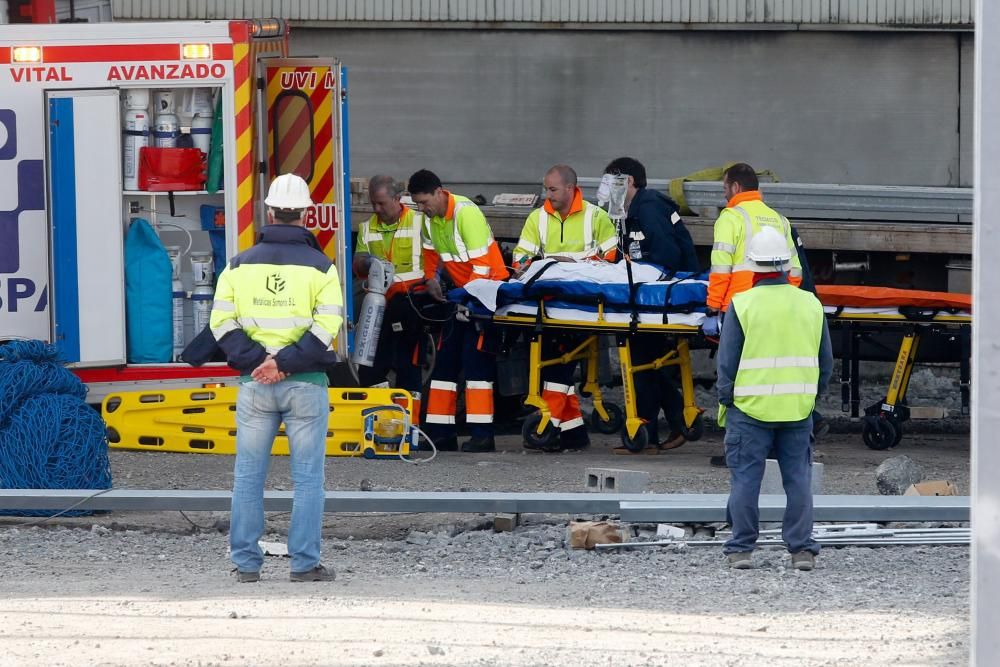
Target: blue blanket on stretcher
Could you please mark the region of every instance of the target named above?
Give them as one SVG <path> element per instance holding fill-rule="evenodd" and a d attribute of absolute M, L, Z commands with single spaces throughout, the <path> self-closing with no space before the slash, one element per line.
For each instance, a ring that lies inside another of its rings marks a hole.
<path fill-rule="evenodd" d="M 501 285 L 497 293 L 497 307 L 514 304 L 536 305 L 542 299 L 548 307 L 596 311 L 599 304 L 612 311 L 621 312 L 704 312 L 707 295 L 708 272 L 695 273 L 678 273 L 671 280 L 636 284 L 632 285 L 615 283 L 610 284 L 564 280 L 539 280 L 527 283 L 513 281 Z M 481 312 L 484 308 L 478 300 L 466 290 L 460 288 L 449 292 L 449 300 L 465 305 Z"/>

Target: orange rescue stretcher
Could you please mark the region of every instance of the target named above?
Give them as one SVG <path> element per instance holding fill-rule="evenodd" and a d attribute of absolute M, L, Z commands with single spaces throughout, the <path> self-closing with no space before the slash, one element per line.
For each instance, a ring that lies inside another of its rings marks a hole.
<path fill-rule="evenodd" d="M 860 360 L 896 360 L 885 397 L 864 409 L 862 437 L 870 449 L 883 450 L 898 445 L 903 436 L 902 424 L 911 417 L 906 397 L 913 366 L 918 360 L 930 363 L 958 363 L 960 368 L 961 414 L 969 415 L 972 295 L 864 286 L 817 285 L 817 294 L 826 312 L 835 349 L 842 360 L 841 379 L 842 410 L 854 418 L 860 418 Z M 894 350 L 888 341 L 894 340 L 901 335 L 898 350 Z"/>

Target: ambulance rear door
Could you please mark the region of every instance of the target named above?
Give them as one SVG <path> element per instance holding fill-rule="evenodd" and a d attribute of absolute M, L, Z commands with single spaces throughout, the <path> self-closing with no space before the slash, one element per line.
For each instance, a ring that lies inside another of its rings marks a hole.
<path fill-rule="evenodd" d="M 84 90 L 51 90 L 46 92 L 48 139 L 46 164 L 49 196 L 51 267 L 51 339 L 59 347 L 64 359 L 79 367 L 125 365 L 126 349 L 120 146 L 120 105 L 118 89 L 88 89 Z"/>
<path fill-rule="evenodd" d="M 314 233 L 322 249 L 336 264 L 344 294 L 345 311 L 350 315 L 349 248 L 350 237 L 349 206 L 345 199 L 345 182 L 348 177 L 344 148 L 346 139 L 344 100 L 342 81 L 342 65 L 333 58 L 261 58 L 258 63 L 259 154 L 261 158 L 259 192 L 260 221 L 266 220 L 264 201 L 271 179 L 283 173 L 298 173 L 309 185 L 314 206 L 307 214 L 305 227 Z M 337 336 L 336 351 L 343 356 L 347 355 L 347 335 Z"/>

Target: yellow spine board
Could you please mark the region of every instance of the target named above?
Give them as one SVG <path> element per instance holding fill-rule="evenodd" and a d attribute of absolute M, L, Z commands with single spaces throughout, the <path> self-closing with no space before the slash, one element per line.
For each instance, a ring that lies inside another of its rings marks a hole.
<path fill-rule="evenodd" d="M 236 454 L 236 408 L 237 386 L 208 389 L 131 392 L 108 395 L 102 404 L 102 415 L 109 430 L 109 447 L 117 449 L 223 454 Z M 413 399 L 410 393 L 402 389 L 342 388 L 329 388 L 330 412 L 326 450 L 326 456 L 363 456 L 365 447 L 363 409 L 395 404 L 404 408 L 412 420 Z M 410 434 L 406 433 L 399 446 L 375 444 L 374 457 L 393 457 L 410 455 Z M 288 455 L 290 447 L 282 426 L 275 440 L 271 454 Z"/>

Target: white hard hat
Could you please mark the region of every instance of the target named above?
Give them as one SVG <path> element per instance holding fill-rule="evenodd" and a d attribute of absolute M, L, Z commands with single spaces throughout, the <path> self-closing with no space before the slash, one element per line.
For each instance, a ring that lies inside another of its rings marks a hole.
<path fill-rule="evenodd" d="M 304 209 L 313 206 L 308 185 L 300 176 L 293 174 L 282 174 L 273 180 L 264 203 L 269 207 L 283 209 Z"/>
<path fill-rule="evenodd" d="M 754 234 L 747 247 L 747 257 L 753 265 L 752 270 L 756 272 L 772 272 L 787 268 L 787 264 L 791 259 L 793 251 L 784 235 L 772 227 L 766 226 Z"/>

